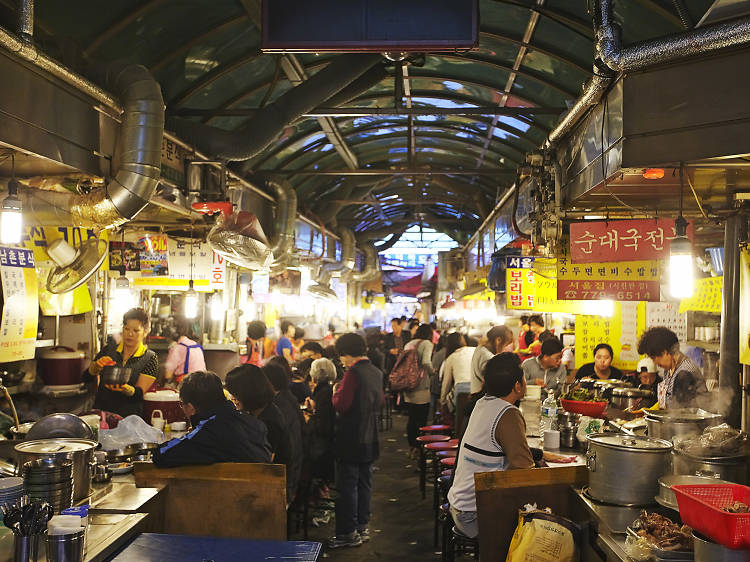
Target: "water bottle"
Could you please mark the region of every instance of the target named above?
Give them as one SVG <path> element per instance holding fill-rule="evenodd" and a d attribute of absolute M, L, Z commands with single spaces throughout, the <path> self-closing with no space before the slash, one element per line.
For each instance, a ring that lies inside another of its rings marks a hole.
<path fill-rule="evenodd" d="M 553 430 L 557 428 L 557 402 L 555 398 L 553 390 L 549 390 L 546 398 L 542 403 L 541 408 L 540 433 L 542 436 L 546 430 Z"/>

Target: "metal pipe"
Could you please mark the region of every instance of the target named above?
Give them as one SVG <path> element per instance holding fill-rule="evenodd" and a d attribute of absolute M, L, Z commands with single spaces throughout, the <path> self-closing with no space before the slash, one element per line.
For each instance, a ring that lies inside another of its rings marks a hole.
<path fill-rule="evenodd" d="M 339 232 L 341 239 L 342 248 L 341 257 L 339 261 L 324 263 L 321 267 L 319 273 L 319 278 L 318 283 L 322 285 L 327 285 L 330 280 L 332 273 L 337 272 L 351 271 L 355 264 L 355 237 L 353 231 L 348 228 L 340 227 Z"/>
<path fill-rule="evenodd" d="M 740 386 L 741 374 L 739 356 L 740 274 L 740 253 L 739 242 L 747 239 L 747 220 L 744 215 L 738 214 L 728 218 L 725 224 L 724 243 L 724 263 L 720 342 L 719 393 L 722 398 L 720 413 L 724 416 L 727 423 L 734 427 L 739 427 L 741 423 L 741 390 Z"/>
<path fill-rule="evenodd" d="M 295 248 L 295 229 L 298 201 L 294 188 L 285 180 L 272 179 L 267 181 L 268 186 L 273 189 L 276 197 L 276 214 L 274 224 L 274 235 L 270 245 L 276 265 L 287 261 L 290 251 Z"/>
<path fill-rule="evenodd" d="M 17 30 L 19 37 L 25 41 L 30 42 L 33 40 L 34 26 L 34 0 L 18 0 L 17 17 Z"/>
<path fill-rule="evenodd" d="M 76 73 L 59 62 L 49 57 L 44 53 L 36 48 L 33 44 L 22 39 L 0 27 L 0 47 L 1 47 L 59 79 L 118 113 L 122 113 L 123 109 L 117 99 L 104 89 Z"/>
<path fill-rule="evenodd" d="M 379 275 L 381 270 L 380 265 L 379 255 L 378 251 L 373 244 L 369 244 L 364 247 L 363 251 L 365 255 L 365 268 L 360 272 L 352 271 L 345 277 L 348 282 L 364 283 L 375 279 Z"/>
<path fill-rule="evenodd" d="M 581 95 L 572 107 L 566 112 L 557 125 L 548 135 L 547 139 L 544 144 L 544 148 L 550 148 L 557 144 L 578 122 L 589 109 L 599 103 L 603 94 L 614 78 L 614 74 L 610 75 L 606 74 L 596 74 L 587 82 Z"/>

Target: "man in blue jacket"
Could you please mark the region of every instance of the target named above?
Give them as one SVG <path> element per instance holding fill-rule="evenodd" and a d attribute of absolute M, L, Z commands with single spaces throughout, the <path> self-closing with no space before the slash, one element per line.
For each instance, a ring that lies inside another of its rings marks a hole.
<path fill-rule="evenodd" d="M 221 381 L 214 373 L 197 371 L 184 378 L 180 386 L 180 397 L 185 415 L 190 419 L 192 430 L 183 437 L 170 440 L 153 453 L 153 462 L 158 467 L 171 467 L 229 462 L 267 463 L 271 462 L 270 446 L 266 437 L 267 430 L 264 424 L 254 416 L 237 411 L 232 403 L 225 397 Z"/>
<path fill-rule="evenodd" d="M 338 494 L 335 505 L 336 521 L 336 535 L 328 543 L 328 548 L 355 547 L 370 539 L 368 528 L 372 488 L 372 465 L 379 455 L 377 417 L 383 402 L 382 372 L 374 366 L 366 355 L 367 349 L 365 340 L 359 334 L 349 333 L 341 336 L 336 342 L 336 349 L 344 366 L 347 370 L 340 384 L 335 385 L 332 400 L 333 406 L 337 413 L 335 428 L 336 483 Z"/>

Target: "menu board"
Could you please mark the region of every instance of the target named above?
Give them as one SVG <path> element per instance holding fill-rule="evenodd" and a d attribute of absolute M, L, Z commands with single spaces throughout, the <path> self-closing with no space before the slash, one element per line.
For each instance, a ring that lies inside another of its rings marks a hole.
<path fill-rule="evenodd" d="M 127 272 L 138 272 L 141 277 L 168 276 L 169 272 L 168 257 L 169 259 L 167 235 L 145 235 L 134 241 L 110 241 L 110 251 L 109 256 L 111 269 L 118 269 L 123 268 Z"/>
<path fill-rule="evenodd" d="M 2 319 L 0 326 L 0 362 L 9 362 L 34 358 L 38 321 L 38 302 L 37 279 L 34 255 L 31 250 L 18 248 L 0 247 L 0 277 L 2 281 L 3 300 Z"/>
<path fill-rule="evenodd" d="M 144 288 L 170 290 L 187 290 L 189 280 L 193 278 L 195 290 L 200 291 L 223 289 L 226 275 L 226 260 L 214 252 L 206 242 L 191 242 L 180 241 L 169 238 L 167 243 L 169 270 L 169 277 L 155 276 L 138 276 L 133 279 L 133 286 Z"/>
<path fill-rule="evenodd" d="M 723 277 L 712 277 L 696 280 L 693 296 L 681 300 L 679 308 L 680 313 L 688 311 L 697 311 L 721 314 L 721 309 L 723 286 Z"/>
<path fill-rule="evenodd" d="M 621 303 L 615 302 L 612 317 L 580 314 L 576 316 L 575 333 L 575 367 L 580 368 L 583 364 L 593 362 L 593 348 L 600 343 L 607 343 L 612 347 L 614 352 L 613 365 L 624 370 L 636 370 L 638 360 L 637 349 L 637 337 L 643 330 L 645 323 L 645 305 L 650 303 Z"/>

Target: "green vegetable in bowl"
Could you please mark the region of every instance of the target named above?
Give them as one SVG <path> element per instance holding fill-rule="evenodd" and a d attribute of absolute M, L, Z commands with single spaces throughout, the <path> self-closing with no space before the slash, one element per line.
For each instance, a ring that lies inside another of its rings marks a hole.
<path fill-rule="evenodd" d="M 563 398 L 567 400 L 580 401 L 595 401 L 594 393 L 586 389 L 581 388 L 577 388 L 572 390 L 567 394 Z"/>

